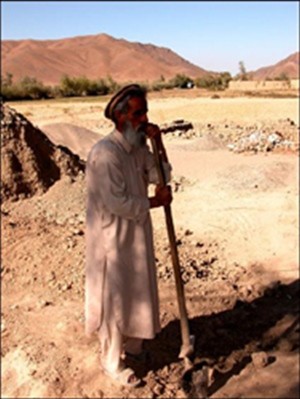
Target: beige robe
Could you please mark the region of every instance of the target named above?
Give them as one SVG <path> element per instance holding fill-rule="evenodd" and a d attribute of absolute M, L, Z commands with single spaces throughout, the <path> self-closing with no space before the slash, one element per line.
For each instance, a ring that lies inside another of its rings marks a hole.
<path fill-rule="evenodd" d="M 86 169 L 87 189 L 86 262 L 85 317 L 85 327 L 88 335 L 96 331 L 101 332 L 101 326 L 105 314 L 114 319 L 121 333 L 126 336 L 147 339 L 151 339 L 160 331 L 159 308 L 154 251 L 147 188 L 149 183 L 158 183 L 158 177 L 156 171 L 153 154 L 149 150 L 148 146 L 138 149 L 132 148 L 120 132 L 114 130 L 111 134 L 96 143 L 89 154 Z M 170 179 L 170 165 L 165 164 L 168 180 Z"/>

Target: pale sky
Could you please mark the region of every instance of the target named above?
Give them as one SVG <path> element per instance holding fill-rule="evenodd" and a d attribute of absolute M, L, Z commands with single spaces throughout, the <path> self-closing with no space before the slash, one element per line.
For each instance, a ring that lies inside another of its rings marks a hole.
<path fill-rule="evenodd" d="M 149 43 L 170 49 L 187 60 L 209 71 L 220 72 L 229 71 L 233 76 L 239 72 L 239 62 L 243 61 L 247 71 L 255 70 L 262 67 L 272 65 L 278 62 L 299 50 L 299 1 L 247 1 L 243 2 L 195 1 L 149 1 L 131 2 L 97 1 L 93 2 L 85 1 L 31 1 L 1 1 L 1 40 L 37 39 L 35 40 L 57 39 L 105 33 L 119 39 L 143 43 Z"/>

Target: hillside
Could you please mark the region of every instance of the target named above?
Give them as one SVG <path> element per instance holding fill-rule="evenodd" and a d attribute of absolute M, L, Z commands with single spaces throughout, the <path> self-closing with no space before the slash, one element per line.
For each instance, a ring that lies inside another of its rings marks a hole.
<path fill-rule="evenodd" d="M 207 71 L 194 65 L 167 48 L 160 47 L 150 44 L 143 44 L 122 39 L 117 39 L 105 34 L 98 35 L 82 36 L 57 40 L 5 40 L 1 42 L 2 66 L 2 74 L 11 73 L 15 81 L 26 76 L 34 77 L 46 84 L 57 84 L 64 74 L 75 77 L 84 76 L 90 79 L 97 79 L 109 76 L 120 83 L 132 80 L 141 81 L 152 81 L 158 79 L 163 75 L 167 79 L 174 77 L 178 72 L 193 77 L 203 76 Z"/>
<path fill-rule="evenodd" d="M 251 77 L 255 80 L 264 80 L 268 78 L 273 79 L 279 77 L 283 74 L 292 79 L 299 79 L 299 52 L 297 52 L 282 60 L 274 65 L 263 67 L 251 73 Z"/>
<path fill-rule="evenodd" d="M 206 70 L 193 64 L 166 47 L 159 47 L 152 44 L 144 44 L 137 42 L 131 42 L 124 39 L 117 39 L 104 33 L 96 35 L 81 36 L 56 40 L 1 40 L 1 48 L 2 76 L 11 73 L 15 82 L 27 76 L 34 77 L 45 84 L 54 85 L 59 83 L 63 75 L 74 77 L 85 76 L 89 79 L 95 79 L 111 77 L 120 83 L 131 81 L 146 81 L 151 82 L 161 78 L 169 79 L 180 73 L 194 78 L 203 76 L 209 73 L 219 73 Z M 249 78 L 256 80 L 275 79 L 283 74 L 292 79 L 299 78 L 299 51 L 282 60 L 274 65 L 259 68 L 258 70 L 249 72 Z"/>

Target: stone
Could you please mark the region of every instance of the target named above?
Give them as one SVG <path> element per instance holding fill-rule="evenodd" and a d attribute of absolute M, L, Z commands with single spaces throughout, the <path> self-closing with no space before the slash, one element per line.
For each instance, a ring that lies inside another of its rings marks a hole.
<path fill-rule="evenodd" d="M 259 352 L 256 352 L 251 355 L 252 361 L 255 367 L 257 368 L 261 368 L 266 367 L 269 363 L 269 358 L 267 353 L 263 351 Z"/>

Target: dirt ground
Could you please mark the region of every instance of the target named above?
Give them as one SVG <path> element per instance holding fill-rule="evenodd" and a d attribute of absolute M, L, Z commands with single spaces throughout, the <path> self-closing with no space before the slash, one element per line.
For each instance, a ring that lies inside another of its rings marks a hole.
<path fill-rule="evenodd" d="M 143 380 L 142 386 L 134 389 L 122 388 L 101 373 L 99 366 L 99 351 L 97 339 L 87 339 L 84 334 L 85 182 L 83 171 L 75 177 L 62 177 L 43 194 L 37 194 L 30 198 L 3 202 L 1 212 L 2 236 L 2 262 L 1 353 L 2 371 L 1 398 L 178 398 L 197 397 L 197 372 L 204 357 L 209 363 L 208 397 L 215 398 L 299 398 L 299 204 L 299 151 L 279 151 L 234 153 L 226 146 L 238 134 L 270 128 L 296 141 L 299 133 L 299 99 L 243 98 L 188 98 L 160 96 L 149 98 L 149 120 L 161 124 L 180 119 L 192 121 L 199 133 L 189 139 L 179 135 L 165 135 L 165 144 L 173 169 L 173 198 L 172 209 L 191 331 L 196 337 L 195 347 L 194 372 L 184 377 L 183 362 L 177 358 L 181 343 L 175 287 L 163 209 L 151 210 L 154 230 L 161 312 L 162 332 L 153 340 L 144 344 L 151 354 L 147 364 L 130 364 Z M 113 126 L 102 117 L 105 102 L 101 101 L 15 103 L 10 105 L 46 133 L 53 142 L 67 147 L 84 159 L 93 142 L 110 131 Z"/>

